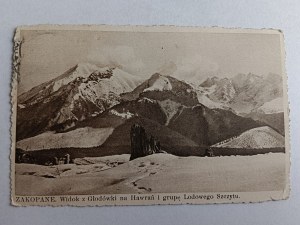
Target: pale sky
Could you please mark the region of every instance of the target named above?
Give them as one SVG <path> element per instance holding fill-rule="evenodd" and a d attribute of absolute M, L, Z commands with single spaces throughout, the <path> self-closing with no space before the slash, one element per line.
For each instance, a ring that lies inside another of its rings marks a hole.
<path fill-rule="evenodd" d="M 210 76 L 230 77 L 240 73 L 253 73 L 259 75 L 266 75 L 270 73 L 281 74 L 280 38 L 278 34 L 212 33 L 183 32 L 179 33 L 171 32 L 147 32 L 101 31 L 44 31 L 22 31 L 23 42 L 21 50 L 22 57 L 20 75 L 19 94 L 60 75 L 70 68 L 81 62 L 88 62 L 103 66 L 117 66 L 128 72 L 140 76 L 149 77 L 157 71 L 167 75 L 172 75 L 182 80 L 186 79 L 203 80 Z"/>

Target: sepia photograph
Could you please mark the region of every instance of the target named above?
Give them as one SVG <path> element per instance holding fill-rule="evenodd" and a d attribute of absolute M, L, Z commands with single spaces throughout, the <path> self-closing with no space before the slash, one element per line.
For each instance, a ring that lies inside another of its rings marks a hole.
<path fill-rule="evenodd" d="M 45 26 L 20 26 L 16 31 L 14 44 L 13 87 L 12 95 L 13 113 L 11 170 L 12 188 L 12 204 L 17 205 L 136 205 L 159 204 L 191 204 L 255 202 L 286 199 L 289 195 L 289 124 L 283 34 L 278 30 L 266 30 L 154 26 Z"/>

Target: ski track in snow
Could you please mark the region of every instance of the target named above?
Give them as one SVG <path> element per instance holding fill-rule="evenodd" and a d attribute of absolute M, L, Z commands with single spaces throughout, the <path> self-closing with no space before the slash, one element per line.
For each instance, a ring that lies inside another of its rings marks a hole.
<path fill-rule="evenodd" d="M 131 187 L 136 190 L 139 194 L 152 192 L 151 191 L 153 190 L 149 187 L 145 187 L 138 184 L 139 181 L 151 176 L 157 174 L 160 169 L 161 165 L 153 165 L 155 166 L 148 165 L 147 167 L 143 162 L 141 162 L 139 166 L 140 167 L 144 167 L 145 165 L 146 167 L 146 168 L 139 171 L 138 172 L 140 175 L 130 178 L 126 180 L 125 184 Z"/>
<path fill-rule="evenodd" d="M 62 195 L 75 194 L 102 194 L 113 193 L 117 194 L 132 193 L 159 193 L 198 192 L 227 192 L 234 191 L 239 192 L 279 190 L 283 190 L 285 186 L 286 175 L 285 170 L 285 163 L 286 155 L 283 153 L 270 153 L 251 156 L 234 156 L 212 157 L 179 157 L 167 154 L 155 154 L 129 161 L 129 155 L 124 158 L 123 156 L 110 156 L 109 161 L 112 163 L 116 161 L 114 157 L 123 158 L 123 164 L 114 166 L 106 166 L 107 159 L 103 159 L 99 158 L 93 162 L 86 161 L 87 165 L 81 165 L 71 164 L 59 165 L 60 172 L 60 176 L 57 177 L 57 167 L 36 165 L 32 164 L 16 164 L 16 176 L 18 177 L 16 184 L 16 192 L 19 195 L 45 195 L 58 194 Z M 111 184 L 115 180 L 122 182 Z"/>

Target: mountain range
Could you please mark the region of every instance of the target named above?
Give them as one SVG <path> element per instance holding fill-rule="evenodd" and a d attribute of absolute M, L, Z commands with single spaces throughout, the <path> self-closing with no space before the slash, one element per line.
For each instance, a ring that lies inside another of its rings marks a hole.
<path fill-rule="evenodd" d="M 231 78 L 223 78 L 213 77 L 209 78 L 199 85 L 179 80 L 171 76 L 166 76 L 156 73 L 146 79 L 128 73 L 118 68 L 100 68 L 94 64 L 82 63 L 75 66 L 56 78 L 45 83 L 41 84 L 18 96 L 17 129 L 17 136 L 18 146 L 23 149 L 40 150 L 41 146 L 35 146 L 42 134 L 43 141 L 49 136 L 53 140 L 78 138 L 83 137 L 83 131 L 90 132 L 89 140 L 93 143 L 101 143 L 99 147 L 106 149 L 111 149 L 130 145 L 130 139 L 129 135 L 132 124 L 139 123 L 144 126 L 147 132 L 159 139 L 163 147 L 169 152 L 176 151 L 182 147 L 182 149 L 213 145 L 254 128 L 265 126 L 272 127 L 279 135 L 284 134 L 283 123 L 283 108 L 278 107 L 282 100 L 282 82 L 280 76 L 273 74 L 264 77 L 251 74 L 239 74 Z M 58 147 L 50 141 L 42 148 L 49 149 Z M 124 153 L 116 151 L 108 154 Z M 110 131 L 108 135 L 103 131 Z M 67 147 L 70 142 L 65 141 Z M 101 140 L 96 142 L 93 138 Z"/>
<path fill-rule="evenodd" d="M 95 116 L 103 112 L 107 109 L 119 103 L 121 99 L 120 94 L 125 92 L 132 91 L 136 86 L 142 82 L 142 79 L 127 73 L 117 68 L 100 68 L 92 64 L 87 63 L 83 63 L 77 65 L 70 69 L 60 76 L 54 79 L 40 85 L 19 96 L 18 101 L 17 128 L 18 126 L 17 139 L 21 139 L 35 135 L 48 130 L 63 131 L 69 127 L 74 126 L 77 121 L 81 121 L 91 116 Z"/>
<path fill-rule="evenodd" d="M 268 110 L 268 108 L 275 107 L 271 113 L 277 113 L 278 111 L 282 112 L 282 80 L 280 76 L 275 74 L 269 74 L 265 77 L 249 73 L 250 74 L 238 74 L 230 78 L 225 78 L 213 77 L 209 78 L 199 85 L 193 85 L 198 94 L 199 100 L 205 103 L 206 98 L 208 106 L 219 108 L 232 109 L 238 114 L 247 114 L 262 108 L 261 110 Z M 268 105 L 264 107 L 265 103 Z"/>

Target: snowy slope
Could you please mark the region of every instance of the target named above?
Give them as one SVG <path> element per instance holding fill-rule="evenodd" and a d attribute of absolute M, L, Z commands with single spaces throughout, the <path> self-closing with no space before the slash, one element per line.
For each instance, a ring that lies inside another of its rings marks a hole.
<path fill-rule="evenodd" d="M 168 99 L 162 101 L 158 101 L 158 103 L 165 114 L 167 118 L 165 125 L 168 126 L 171 120 L 177 113 L 180 108 L 182 108 L 182 104 L 176 102 Z"/>
<path fill-rule="evenodd" d="M 267 126 L 263 126 L 265 127 L 260 127 L 251 129 L 245 132 L 238 136 L 224 141 L 214 145 L 212 146 L 216 147 L 240 148 L 268 148 L 283 147 L 285 146 L 285 142 L 284 137 L 271 128 Z"/>
<path fill-rule="evenodd" d="M 112 128 L 94 128 L 87 127 L 83 128 L 79 128 L 65 133 L 60 133 L 46 132 L 36 136 L 21 140 L 21 141 L 17 142 L 17 147 L 27 151 L 36 150 L 46 149 L 61 148 L 67 148 L 71 147 L 82 148 L 94 147 L 102 145 L 105 141 L 112 133 L 114 129 Z"/>
<path fill-rule="evenodd" d="M 277 190 L 284 190 L 286 183 L 285 163 L 286 155 L 283 153 L 272 153 L 263 155 L 247 156 L 205 157 L 179 157 L 168 154 L 155 154 L 129 161 L 129 155 L 117 155 L 107 158 L 102 157 L 92 158 L 74 159 L 78 164 L 59 165 L 54 167 L 50 166 L 43 166 L 31 164 L 16 164 L 16 194 L 21 195 L 66 195 L 79 194 L 86 195 L 105 194 L 113 192 L 114 194 L 135 193 L 147 194 L 158 193 L 176 193 L 227 192 L 247 192 Z M 45 178 L 45 174 L 52 177 L 53 178 Z M 87 163 L 85 159 L 92 162 Z M 84 173 L 84 183 L 82 178 Z M 117 165 L 115 166 L 107 167 L 111 165 Z"/>
<path fill-rule="evenodd" d="M 200 103 L 204 105 L 209 108 L 213 109 L 217 108 L 222 109 L 224 109 L 229 108 L 223 103 L 211 100 L 208 96 L 208 94 L 202 94 L 204 93 L 200 91 L 196 91 L 198 100 L 199 102 Z"/>
<path fill-rule="evenodd" d="M 118 112 L 117 110 L 113 109 L 109 111 L 110 114 L 118 116 L 124 119 L 129 119 L 133 117 L 134 115 L 134 114 L 128 111 L 126 112 Z"/>
<path fill-rule="evenodd" d="M 54 93 L 56 91 L 63 86 L 68 84 L 78 78 L 86 78 L 95 71 L 98 71 L 104 73 L 109 69 L 108 67 L 102 68 L 100 68 L 95 65 L 88 63 L 79 63 L 76 67 L 75 71 L 70 74 L 67 76 L 62 77 L 62 78 L 55 81 L 54 82 L 53 89 Z"/>
<path fill-rule="evenodd" d="M 218 102 L 227 103 L 233 99 L 235 97 L 236 93 L 233 83 L 230 79 L 226 78 L 222 78 L 214 77 L 213 78 L 209 78 L 197 87 L 196 86 L 197 89 L 202 91 L 202 93 L 208 96 L 212 100 Z"/>
<path fill-rule="evenodd" d="M 235 93 L 235 91 L 232 85 L 231 81 L 226 78 L 222 79 L 220 79 L 216 77 L 211 77 L 213 78 L 209 78 L 199 85 L 196 85 L 192 83 L 190 83 L 191 85 L 194 89 L 197 94 L 198 101 L 202 104 L 209 108 L 213 109 L 217 108 L 222 109 L 228 109 L 227 103 L 234 97 Z"/>
<path fill-rule="evenodd" d="M 263 104 L 261 107 L 257 108 L 256 112 L 267 114 L 279 113 L 283 112 L 283 98 L 281 97 L 279 97 Z"/>
<path fill-rule="evenodd" d="M 79 92 L 78 91 L 78 96 L 75 96 L 75 99 L 80 97 L 93 103 L 101 108 L 101 112 L 105 110 L 105 108 L 102 108 L 102 102 L 105 101 L 109 107 L 110 107 L 119 103 L 119 95 L 123 93 L 132 91 L 132 90 L 143 81 L 138 77 L 130 74 L 117 68 L 112 70 L 111 69 L 112 75 L 109 79 L 96 79 L 87 80 L 81 83 L 78 88 Z"/>

